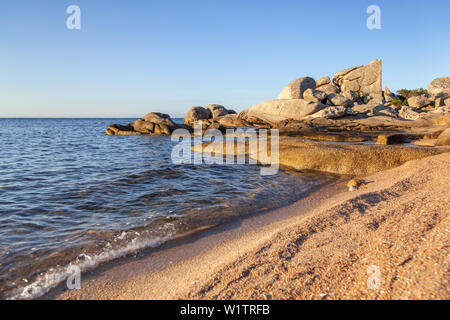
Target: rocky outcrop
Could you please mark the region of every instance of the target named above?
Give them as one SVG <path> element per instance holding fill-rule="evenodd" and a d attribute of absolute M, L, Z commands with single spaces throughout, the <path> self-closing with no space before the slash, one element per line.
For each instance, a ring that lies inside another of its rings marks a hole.
<path fill-rule="evenodd" d="M 347 112 L 347 108 L 342 106 L 332 106 L 321 110 L 313 114 L 306 117 L 308 119 L 314 119 L 318 118 L 333 119 L 340 118 L 348 114 Z"/>
<path fill-rule="evenodd" d="M 342 92 L 342 95 L 349 100 L 354 103 L 356 102 L 360 102 L 360 97 L 356 92 L 349 90 L 351 91 Z"/>
<path fill-rule="evenodd" d="M 319 103 L 325 103 L 327 98 L 327 94 L 319 90 L 313 89 L 307 89 L 303 94 L 305 100 L 306 100 Z"/>
<path fill-rule="evenodd" d="M 331 94 L 327 96 L 329 97 L 328 98 L 334 106 L 338 106 L 351 107 L 353 106 L 353 102 L 349 99 L 342 95 L 338 94 Z"/>
<path fill-rule="evenodd" d="M 316 82 L 316 89 L 318 89 L 320 87 L 324 85 L 330 84 L 331 82 L 330 78 L 328 76 L 320 78 Z"/>
<path fill-rule="evenodd" d="M 206 105 L 206 109 L 210 111 L 211 113 L 212 118 L 216 118 L 227 115 L 229 113 L 227 109 L 224 106 L 216 104 L 211 104 L 207 106 Z"/>
<path fill-rule="evenodd" d="M 416 112 L 410 107 L 406 106 L 402 106 L 402 107 L 398 113 L 399 117 L 407 120 L 416 120 L 420 118 L 420 114 Z"/>
<path fill-rule="evenodd" d="M 285 99 L 281 100 L 272 100 L 266 101 L 252 107 L 247 111 L 246 116 L 259 119 L 269 123 L 273 123 L 288 119 L 300 120 L 309 115 L 317 112 L 326 107 L 325 105 L 301 99 Z"/>
<path fill-rule="evenodd" d="M 216 121 L 220 124 L 226 127 L 238 127 L 251 126 L 251 124 L 238 116 L 237 114 L 227 114 L 227 115 L 217 118 Z"/>
<path fill-rule="evenodd" d="M 359 93 L 361 95 L 369 95 L 374 98 L 376 102 L 381 102 L 382 98 L 382 67 L 381 60 L 376 60 L 364 66 L 353 67 L 336 73 L 333 78 L 333 82 L 341 88 L 341 92 L 352 91 Z"/>
<path fill-rule="evenodd" d="M 352 108 L 353 110 L 365 115 L 370 116 L 385 116 L 392 117 L 396 118 L 398 116 L 395 110 L 392 108 L 388 106 L 382 104 L 372 103 L 368 103 L 370 104 L 366 104 L 356 105 Z"/>
<path fill-rule="evenodd" d="M 439 154 L 449 150 L 445 148 L 430 148 L 410 147 L 398 145 L 393 146 L 387 145 L 357 145 L 341 144 L 313 141 L 305 138 L 281 136 L 279 142 L 279 155 L 280 167 L 291 168 L 298 170 L 313 170 L 332 173 L 358 175 L 365 175 L 385 170 L 396 167 L 408 161 Z M 245 148 L 245 153 L 250 157 L 264 164 L 264 160 L 258 157 L 258 150 L 249 150 L 248 143 Z M 204 151 L 206 146 L 210 146 L 210 142 L 193 146 L 193 150 L 200 152 Z M 209 147 L 219 152 L 222 145 L 224 155 L 227 152 L 225 146 L 215 142 L 212 143 L 216 145 Z M 235 148 L 232 154 L 235 154 L 239 148 Z"/>
<path fill-rule="evenodd" d="M 420 109 L 422 108 L 430 105 L 432 101 L 428 98 L 423 96 L 413 96 L 408 99 L 408 105 L 413 108 Z"/>
<path fill-rule="evenodd" d="M 184 123 L 190 126 L 193 126 L 195 122 L 208 119 L 212 117 L 212 115 L 211 111 L 205 108 L 199 106 L 195 106 L 191 108 L 190 108 L 187 113 L 184 119 Z"/>
<path fill-rule="evenodd" d="M 384 100 L 387 102 L 390 102 L 398 98 L 397 97 L 394 93 L 392 93 L 387 86 L 386 88 L 385 86 L 384 94 L 383 92 L 384 96 Z"/>
<path fill-rule="evenodd" d="M 450 128 L 448 128 L 442 132 L 438 137 L 437 141 L 436 142 L 436 146 L 450 146 Z"/>
<path fill-rule="evenodd" d="M 428 94 L 433 95 L 446 94 L 450 97 L 450 77 L 442 77 L 434 79 L 428 86 L 427 89 Z"/>
<path fill-rule="evenodd" d="M 169 115 L 161 113 L 148 113 L 144 118 L 138 119 L 135 122 L 124 125 L 115 124 L 108 126 L 106 130 L 106 134 L 111 135 L 137 135 L 141 134 L 154 135 L 169 135 L 176 129 L 182 126 L 175 124 L 171 119 Z"/>
<path fill-rule="evenodd" d="M 302 99 L 303 97 L 303 93 L 308 89 L 315 89 L 316 87 L 316 83 L 314 79 L 309 77 L 303 77 L 293 81 L 286 86 L 280 94 L 278 98 L 279 99 Z"/>
<path fill-rule="evenodd" d="M 317 88 L 319 90 L 327 94 L 327 95 L 334 94 L 338 94 L 340 91 L 339 87 L 332 83 L 328 83 L 328 84 L 323 85 Z"/>

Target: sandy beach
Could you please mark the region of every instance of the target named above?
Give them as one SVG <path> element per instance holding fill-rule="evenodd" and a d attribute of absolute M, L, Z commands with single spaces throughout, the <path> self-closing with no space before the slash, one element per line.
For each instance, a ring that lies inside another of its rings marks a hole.
<path fill-rule="evenodd" d="M 244 219 L 235 223 L 204 231 L 183 239 L 170 242 L 158 249 L 144 252 L 133 259 L 126 258 L 105 265 L 83 276 L 81 290 L 65 291 L 61 286 L 43 298 L 66 299 L 449 299 L 449 205 L 450 153 L 439 155 L 408 162 L 399 167 L 364 177 L 365 185 L 357 191 L 348 192 L 344 180 L 316 190 L 301 200 L 287 207 Z"/>

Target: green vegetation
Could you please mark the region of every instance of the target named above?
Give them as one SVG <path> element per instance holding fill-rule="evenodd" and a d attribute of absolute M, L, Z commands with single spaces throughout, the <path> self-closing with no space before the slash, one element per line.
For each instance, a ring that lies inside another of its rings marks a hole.
<path fill-rule="evenodd" d="M 411 90 L 406 89 L 402 89 L 397 91 L 398 95 L 399 94 L 406 99 L 408 99 L 415 96 L 420 96 L 422 95 L 427 94 L 427 93 L 426 89 L 420 88 Z"/>
<path fill-rule="evenodd" d="M 395 99 L 391 101 L 390 104 L 398 107 L 404 106 L 408 106 L 408 104 L 407 100 L 405 100 Z"/>

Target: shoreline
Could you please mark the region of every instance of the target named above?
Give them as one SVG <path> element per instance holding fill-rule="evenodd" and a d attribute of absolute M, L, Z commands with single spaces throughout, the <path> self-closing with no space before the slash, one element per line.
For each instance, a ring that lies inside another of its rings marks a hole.
<path fill-rule="evenodd" d="M 82 290 L 62 292 L 61 287 L 48 293 L 43 299 L 324 299 L 450 299 L 446 286 L 448 265 L 445 258 L 448 245 L 448 179 L 450 175 L 450 153 L 443 154 L 409 162 L 399 167 L 374 174 L 366 177 L 367 185 L 355 192 L 347 192 L 342 181 L 318 190 L 289 206 L 241 220 L 238 225 L 211 229 L 192 236 L 185 243 L 169 242 L 153 252 L 144 254 L 136 259 L 126 259 L 102 266 L 87 275 L 82 275 Z M 380 291 L 367 289 L 368 269 L 375 262 L 383 271 Z M 441 170 L 435 170 L 436 166 L 442 166 Z"/>
<path fill-rule="evenodd" d="M 248 215 L 218 225 L 205 227 L 179 235 L 155 248 L 148 248 L 101 264 L 95 268 L 82 273 L 81 278 L 82 290 L 67 291 L 65 281 L 37 299 L 97 299 L 91 296 L 96 287 L 102 287 L 104 281 L 114 286 L 125 281 L 132 281 L 131 278 L 152 272 L 156 274 L 175 265 L 181 265 L 197 259 L 204 254 L 221 246 L 228 246 L 234 241 L 245 238 L 249 234 L 257 234 L 263 230 L 271 230 L 278 225 L 283 227 L 288 220 L 304 214 L 319 202 L 323 201 L 337 193 L 346 191 L 346 179 L 341 177 L 336 179 L 322 182 L 307 190 L 304 197 L 288 205 L 282 207 Z M 155 296 L 151 299 L 172 299 L 169 297 Z M 99 299 L 111 299 L 111 297 L 104 297 Z M 85 293 L 85 285 L 88 292 Z M 136 297 L 132 299 L 140 299 Z"/>

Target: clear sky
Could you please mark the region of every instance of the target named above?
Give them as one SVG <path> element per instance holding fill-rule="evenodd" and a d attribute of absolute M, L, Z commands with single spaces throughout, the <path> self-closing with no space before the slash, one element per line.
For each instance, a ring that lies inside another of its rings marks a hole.
<path fill-rule="evenodd" d="M 383 62 L 383 86 L 387 85 L 393 91 L 403 88 L 426 87 L 433 78 L 450 75 L 450 0 L 413 1 L 349 0 L 336 1 L 196 0 L 173 1 L 169 0 L 29 0 L 13 0 L 0 2 L 0 117 L 139 117 L 151 111 L 165 112 L 175 116 L 182 116 L 190 106 L 217 103 L 239 111 L 265 100 L 276 98 L 286 84 L 301 76 L 323 77 L 352 66 L 366 64 L 379 57 Z M 367 6 L 377 4 L 381 9 L 381 30 L 369 30 L 366 26 Z M 67 7 L 74 4 L 81 8 L 81 30 L 70 30 L 66 28 Z"/>

